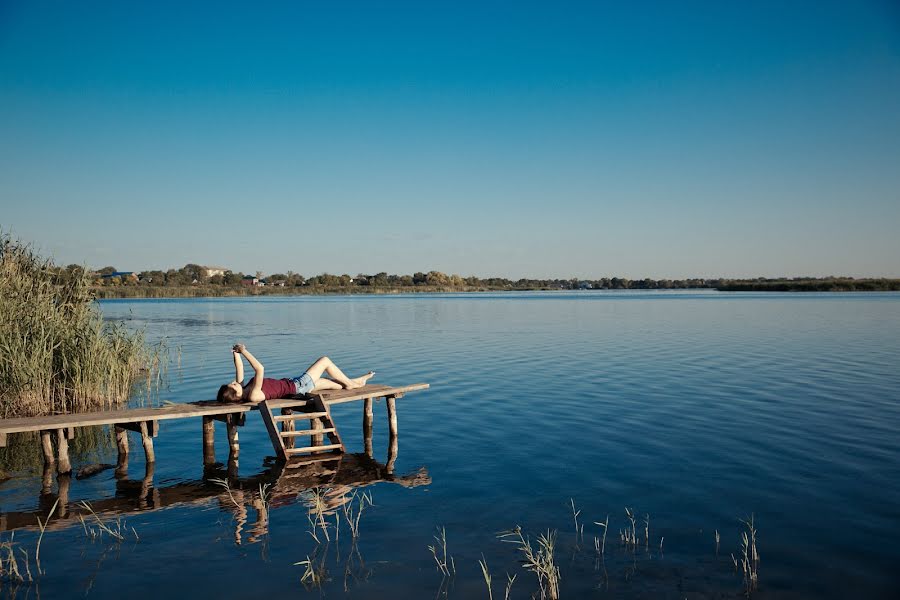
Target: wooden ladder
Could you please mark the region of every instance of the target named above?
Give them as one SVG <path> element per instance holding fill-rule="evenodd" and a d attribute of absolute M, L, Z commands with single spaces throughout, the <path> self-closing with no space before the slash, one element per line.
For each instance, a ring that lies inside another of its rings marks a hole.
<path fill-rule="evenodd" d="M 331 416 L 330 411 L 320 396 L 312 396 L 311 399 L 298 399 L 295 404 L 285 404 L 284 400 L 279 400 L 278 404 L 281 414 L 275 415 L 266 401 L 259 403 L 259 410 L 271 439 L 275 451 L 279 458 L 286 461 L 290 458 L 304 455 L 308 456 L 325 453 L 343 453 L 345 449 Z M 295 447 L 294 440 L 310 436 L 311 445 Z M 295 422 L 303 420 L 308 421 L 308 429 L 295 429 Z M 327 435 L 331 444 L 316 443 L 323 435 Z M 281 423 L 282 429 L 277 428 Z"/>

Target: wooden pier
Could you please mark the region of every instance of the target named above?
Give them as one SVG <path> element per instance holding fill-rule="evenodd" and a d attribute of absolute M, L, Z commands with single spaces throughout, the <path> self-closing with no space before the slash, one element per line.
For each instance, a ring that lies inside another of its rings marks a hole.
<path fill-rule="evenodd" d="M 215 463 L 214 444 L 214 421 L 225 422 L 230 455 L 229 462 L 236 465 L 239 454 L 238 428 L 245 424 L 246 413 L 256 410 L 260 411 L 278 459 L 285 460 L 298 455 L 340 455 L 345 449 L 329 411 L 332 405 L 363 400 L 363 429 L 367 455 L 371 456 L 371 433 L 373 425 L 373 401 L 378 398 L 386 398 L 390 440 L 387 472 L 392 474 L 397 452 L 397 435 L 396 400 L 411 392 L 428 389 L 428 384 L 421 383 L 403 386 L 369 385 L 354 390 L 329 390 L 318 394 L 266 401 L 258 404 L 205 401 L 173 405 L 157 408 L 139 408 L 0 420 L 0 447 L 6 446 L 8 434 L 24 432 L 40 432 L 46 474 L 53 466 L 60 475 L 69 474 L 72 469 L 68 451 L 68 440 L 74 438 L 74 428 L 109 425 L 114 425 L 118 451 L 117 474 L 127 473 L 129 448 L 127 431 L 140 433 L 147 464 L 153 464 L 156 460 L 152 438 L 158 437 L 160 421 L 197 417 L 202 417 L 202 442 L 204 467 Z M 298 421 L 308 422 L 309 426 L 298 430 L 294 424 Z M 308 446 L 297 445 L 297 441 L 307 437 L 310 442 Z M 323 444 L 326 435 L 331 443 Z M 55 438 L 56 452 L 52 446 Z"/>

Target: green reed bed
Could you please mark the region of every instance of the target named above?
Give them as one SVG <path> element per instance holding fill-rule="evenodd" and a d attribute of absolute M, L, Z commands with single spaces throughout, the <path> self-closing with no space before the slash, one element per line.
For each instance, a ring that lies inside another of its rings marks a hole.
<path fill-rule="evenodd" d="M 46 415 L 112 408 L 126 402 L 134 385 L 142 377 L 151 382 L 153 369 L 159 370 L 160 349 L 148 348 L 143 333 L 129 331 L 120 323 L 105 323 L 95 303 L 88 275 L 81 269 L 59 269 L 50 261 L 39 256 L 31 247 L 16 240 L 7 234 L 0 234 L 0 418 Z"/>

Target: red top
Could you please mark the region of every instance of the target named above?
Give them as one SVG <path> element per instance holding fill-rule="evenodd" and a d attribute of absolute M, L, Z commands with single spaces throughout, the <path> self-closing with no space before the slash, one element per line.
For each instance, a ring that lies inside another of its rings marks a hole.
<path fill-rule="evenodd" d="M 285 398 L 296 394 L 296 388 L 293 381 L 285 378 L 279 379 L 263 378 L 261 389 L 266 400 L 272 399 Z M 246 385 L 245 390 L 252 387 L 253 379 Z"/>

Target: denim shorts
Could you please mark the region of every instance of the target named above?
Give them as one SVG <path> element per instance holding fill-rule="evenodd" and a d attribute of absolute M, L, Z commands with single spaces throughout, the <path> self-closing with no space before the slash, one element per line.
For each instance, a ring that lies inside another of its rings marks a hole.
<path fill-rule="evenodd" d="M 314 387 L 314 382 L 311 376 L 305 372 L 300 376 L 292 378 L 291 379 L 295 387 L 295 394 L 300 395 L 308 394 Z"/>

